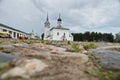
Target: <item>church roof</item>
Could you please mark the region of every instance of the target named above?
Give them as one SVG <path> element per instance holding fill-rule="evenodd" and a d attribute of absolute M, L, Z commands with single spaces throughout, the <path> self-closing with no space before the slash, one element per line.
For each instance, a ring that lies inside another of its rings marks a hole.
<path fill-rule="evenodd" d="M 68 28 L 58 27 L 54 27 L 49 30 L 57 29 L 66 30 L 70 30 Z"/>
<path fill-rule="evenodd" d="M 14 28 L 8 26 L 0 23 L 0 26 L 6 28 L 14 30 L 25 34 L 29 34 L 27 33 L 22 31 Z"/>

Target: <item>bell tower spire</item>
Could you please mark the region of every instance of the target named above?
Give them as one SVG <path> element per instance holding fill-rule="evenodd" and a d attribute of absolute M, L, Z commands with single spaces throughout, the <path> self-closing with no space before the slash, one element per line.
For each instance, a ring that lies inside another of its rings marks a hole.
<path fill-rule="evenodd" d="M 44 27 L 44 40 L 48 40 L 48 38 L 50 34 L 50 24 L 48 14 L 47 12 L 46 22 L 45 20 Z"/>
<path fill-rule="evenodd" d="M 59 20 L 60 18 L 60 12 L 59 14 Z"/>
<path fill-rule="evenodd" d="M 46 21 L 49 21 L 48 14 L 47 12 L 47 17 Z"/>
<path fill-rule="evenodd" d="M 45 27 L 50 27 L 49 17 L 48 16 L 48 12 L 47 14 L 47 19 L 46 17 Z"/>

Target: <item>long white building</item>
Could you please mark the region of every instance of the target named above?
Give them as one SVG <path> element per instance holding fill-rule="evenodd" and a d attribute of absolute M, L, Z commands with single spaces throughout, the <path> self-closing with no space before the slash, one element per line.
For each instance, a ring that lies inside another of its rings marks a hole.
<path fill-rule="evenodd" d="M 50 28 L 50 24 L 49 19 L 47 14 L 47 18 L 44 26 L 44 40 L 50 40 L 63 41 L 73 41 L 73 37 L 70 32 L 70 29 L 66 28 L 63 28 L 61 24 L 62 24 L 62 19 L 60 18 L 60 14 L 58 19 L 57 22 L 57 26 L 55 27 Z"/>
<path fill-rule="evenodd" d="M 7 26 L 3 24 L 0 24 L 0 32 L 8 32 L 11 36 L 11 37 L 16 39 L 20 36 L 19 35 L 27 36 L 27 33 L 24 32 L 20 30 Z"/>

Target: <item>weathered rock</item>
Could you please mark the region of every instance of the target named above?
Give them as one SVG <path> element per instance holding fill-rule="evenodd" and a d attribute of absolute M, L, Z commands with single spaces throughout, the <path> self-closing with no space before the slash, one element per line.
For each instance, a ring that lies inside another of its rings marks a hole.
<path fill-rule="evenodd" d="M 17 43 L 12 46 L 18 47 L 27 48 L 29 48 L 29 45 L 26 43 Z"/>
<path fill-rule="evenodd" d="M 61 51 L 66 51 L 66 49 L 64 48 L 54 46 L 50 45 L 45 45 L 45 49 L 46 48 L 50 50 Z"/>
<path fill-rule="evenodd" d="M 0 45 L 1 48 L 4 48 L 11 49 L 15 47 L 10 44 L 5 44 L 7 45 Z"/>
<path fill-rule="evenodd" d="M 90 53 L 97 57 L 100 63 L 104 68 L 112 70 L 117 70 L 118 71 L 119 70 L 120 72 L 120 52 L 107 50 L 102 49 L 98 49 L 94 50 L 95 49 L 91 50 L 90 49 Z"/>
<path fill-rule="evenodd" d="M 1 79 L 4 79 L 10 77 L 17 77 L 28 78 L 33 75 L 37 72 L 43 71 L 42 70 L 46 67 L 48 66 L 40 60 L 36 59 L 31 59 L 29 60 L 25 60 L 19 61 L 15 64 L 18 65 L 14 68 L 8 71 L 1 75 Z"/>
<path fill-rule="evenodd" d="M 2 53 L 0 51 L 0 62 L 4 62 L 11 61 L 14 59 L 20 59 L 18 58 L 20 57 L 16 56 L 10 54 Z"/>
<path fill-rule="evenodd" d="M 12 49 L 12 53 L 13 51 L 15 55 L 24 56 L 24 59 L 23 59 L 16 61 L 14 66 L 7 69 L 9 71 L 3 70 L 0 74 L 1 80 L 5 80 L 6 78 L 12 80 L 99 80 L 95 78 L 97 77 L 92 76 L 89 74 L 84 71 L 91 70 L 92 72 L 94 66 L 92 62 L 89 59 L 87 55 L 83 54 L 82 53 L 82 52 L 75 53 L 73 52 L 67 52 L 66 49 L 68 45 L 63 46 L 62 44 L 60 47 L 51 45 L 47 45 L 40 43 L 34 43 L 28 44 L 20 42 L 14 45 L 14 49 Z M 81 45 L 80 47 L 81 51 L 83 48 Z M 45 63 L 41 62 L 44 61 Z M 44 64 L 47 63 L 48 65 Z M 29 56 L 29 60 L 28 58 Z M 13 69 L 10 69 L 11 68 Z"/>

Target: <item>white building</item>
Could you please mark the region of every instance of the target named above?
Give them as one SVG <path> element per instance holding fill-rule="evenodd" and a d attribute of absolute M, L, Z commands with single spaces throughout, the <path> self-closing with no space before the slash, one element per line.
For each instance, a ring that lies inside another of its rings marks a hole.
<path fill-rule="evenodd" d="M 19 35 L 27 36 L 27 33 L 24 32 L 14 28 L 7 26 L 3 24 L 0 24 L 0 32 L 8 32 L 11 36 L 11 37 L 16 39 L 20 36 Z"/>
<path fill-rule="evenodd" d="M 70 34 L 70 29 L 67 28 L 63 28 L 61 24 L 62 23 L 62 19 L 60 18 L 60 14 L 58 19 L 57 22 L 57 26 L 55 27 L 50 28 L 50 24 L 49 19 L 47 14 L 47 17 L 44 28 L 44 40 L 51 40 L 64 41 L 73 41 L 73 37 L 71 33 Z"/>

